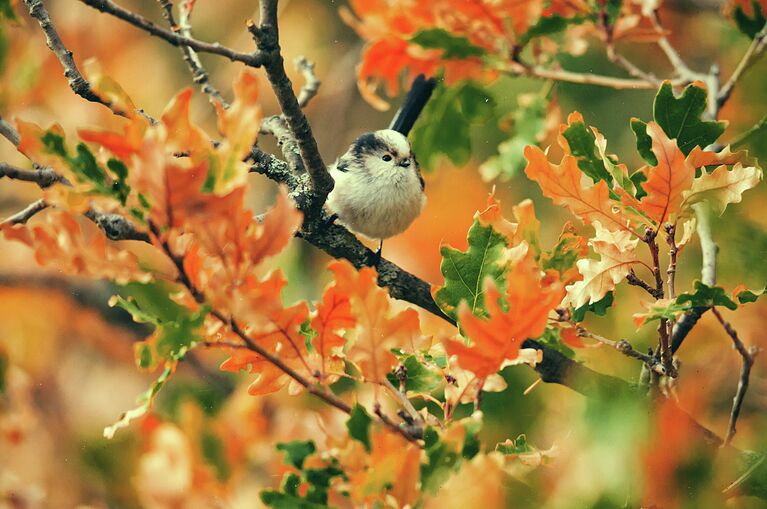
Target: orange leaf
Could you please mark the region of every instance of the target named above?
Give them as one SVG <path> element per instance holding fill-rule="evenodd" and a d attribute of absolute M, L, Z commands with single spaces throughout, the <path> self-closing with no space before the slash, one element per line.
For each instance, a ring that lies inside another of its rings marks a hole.
<path fill-rule="evenodd" d="M 609 230 L 622 230 L 636 235 L 630 226 L 634 216 L 626 211 L 622 205 L 609 199 L 609 189 L 606 182 L 601 180 L 595 184 L 590 186 L 584 185 L 584 176 L 578 166 L 577 159 L 569 155 L 564 156 L 559 166 L 550 162 L 545 154 L 540 148 L 533 146 L 527 146 L 524 153 L 528 163 L 525 169 L 527 176 L 538 183 L 544 195 L 552 200 L 556 204 L 565 206 L 585 223 L 590 223 L 596 220 L 602 222 Z"/>
<path fill-rule="evenodd" d="M 538 337 L 544 332 L 550 312 L 560 304 L 564 295 L 564 287 L 555 271 L 550 271 L 543 275 L 535 263 L 532 255 L 528 254 L 508 270 L 507 277 L 507 287 L 505 299 L 508 303 L 508 311 L 503 311 L 498 301 L 502 296 L 492 281 L 488 279 L 484 282 L 486 307 L 489 317 L 485 319 L 474 316 L 464 302 L 459 306 L 458 321 L 467 337 L 472 340 L 471 346 L 455 340 L 446 340 L 445 345 L 448 354 L 457 356 L 460 365 L 482 379 L 498 371 L 505 360 L 513 360 L 517 358 L 521 344 L 525 339 Z"/>
<path fill-rule="evenodd" d="M 419 477 L 421 450 L 417 445 L 405 441 L 402 437 L 384 429 L 377 429 L 371 436 L 371 452 L 363 468 L 355 471 L 348 471 L 353 469 L 346 469 L 349 478 L 351 489 L 350 493 L 352 502 L 357 506 L 363 506 L 367 507 L 376 501 L 383 501 L 388 494 L 398 502 L 398 507 L 405 507 L 416 502 L 419 495 L 417 484 Z"/>
<path fill-rule="evenodd" d="M 81 218 L 68 211 L 56 209 L 42 212 L 28 224 L 2 225 L 0 229 L 6 238 L 24 243 L 34 250 L 37 264 L 55 266 L 57 271 L 68 274 L 88 276 L 94 278 L 107 278 L 123 284 L 133 281 L 148 282 L 152 276 L 141 269 L 135 256 L 114 241 L 108 240 L 102 231 L 92 222 Z"/>
<path fill-rule="evenodd" d="M 658 124 L 650 121 L 647 125 L 647 133 L 652 139 L 652 150 L 658 159 L 658 164 L 647 171 L 648 178 L 643 187 L 647 194 L 639 201 L 639 210 L 644 212 L 659 225 L 664 223 L 679 212 L 682 201 L 682 193 L 691 188 L 695 174 L 695 169 L 686 159 L 674 140 L 669 139 Z"/>
<path fill-rule="evenodd" d="M 333 261 L 328 267 L 334 272 L 336 280 L 335 285 L 339 292 L 349 296 L 353 314 L 357 317 L 356 335 L 348 353 L 349 360 L 357 364 L 365 378 L 375 382 L 382 382 L 398 361 L 390 350 L 395 347 L 404 347 L 413 340 L 413 336 L 419 334 L 420 326 L 417 312 L 409 309 L 390 317 L 390 305 L 388 292 L 377 285 L 377 274 L 375 269 L 368 267 L 362 268 L 359 272 L 347 261 Z"/>
<path fill-rule="evenodd" d="M 317 304 L 317 313 L 310 323 L 318 335 L 311 342 L 321 358 L 321 367 L 320 371 L 324 380 L 326 369 L 326 359 L 330 357 L 332 351 L 345 345 L 346 341 L 338 332 L 355 326 L 357 321 L 351 311 L 351 304 L 348 296 L 339 291 L 336 286 L 331 286 L 326 289 L 321 302 Z"/>

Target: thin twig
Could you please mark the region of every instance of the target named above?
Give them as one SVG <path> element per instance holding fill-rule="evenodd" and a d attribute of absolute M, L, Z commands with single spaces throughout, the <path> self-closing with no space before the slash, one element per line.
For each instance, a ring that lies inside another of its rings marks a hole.
<path fill-rule="evenodd" d="M 20 142 L 20 138 L 19 134 L 12 125 L 0 117 L 0 134 L 11 142 L 14 146 L 18 146 Z"/>
<path fill-rule="evenodd" d="M 652 12 L 649 18 L 655 30 L 659 37 L 657 43 L 668 59 L 678 76 L 687 82 L 705 78 L 704 76 L 691 70 L 686 64 L 674 47 L 671 45 L 666 36 L 666 32 L 660 21 L 657 10 Z"/>
<path fill-rule="evenodd" d="M 767 46 L 767 23 L 759 32 L 758 32 L 728 80 L 721 88 L 716 97 L 716 101 L 720 108 L 724 105 L 729 98 L 736 84 L 743 74 L 754 61 L 760 56 Z"/>
<path fill-rule="evenodd" d="M 675 282 L 676 266 L 678 249 L 675 240 L 675 235 L 676 229 L 674 224 L 667 223 L 665 226 L 666 234 L 666 240 L 669 246 L 669 263 L 667 271 L 667 277 L 668 296 L 671 300 L 676 298 L 675 287 Z"/>
<path fill-rule="evenodd" d="M 100 11 L 118 18 L 154 36 L 158 37 L 175 46 L 187 46 L 198 52 L 210 53 L 222 56 L 230 60 L 240 62 L 252 67 L 261 67 L 269 57 L 261 52 L 243 53 L 217 43 L 203 42 L 191 37 L 186 37 L 165 29 L 161 28 L 137 14 L 127 10 L 117 5 L 110 0 L 80 0 L 85 4 Z"/>
<path fill-rule="evenodd" d="M 70 87 L 76 94 L 89 101 L 101 104 L 112 110 L 117 115 L 125 116 L 125 112 L 116 109 L 110 102 L 103 99 L 93 92 L 88 81 L 82 75 L 75 63 L 72 52 L 66 48 L 50 18 L 50 17 L 41 0 L 23 0 L 29 10 L 30 15 L 37 20 L 46 37 L 46 43 L 64 68 L 64 74 Z"/>
<path fill-rule="evenodd" d="M 767 127 L 767 115 L 765 115 L 755 124 L 750 128 L 744 132 L 738 135 L 730 142 L 730 146 L 734 149 L 740 148 L 750 137 L 756 134 Z"/>
<path fill-rule="evenodd" d="M 388 379 L 384 378 L 384 385 L 402 406 L 413 421 L 419 425 L 423 424 L 423 420 L 418 412 L 414 407 L 405 394 L 394 386 Z"/>
<path fill-rule="evenodd" d="M 734 397 L 729 421 L 728 430 L 724 441 L 723 446 L 728 446 L 736 432 L 736 424 L 741 411 L 744 399 L 749 386 L 750 373 L 756 357 L 760 350 L 756 347 L 747 348 L 739 338 L 736 332 L 729 322 L 726 321 L 715 307 L 711 307 L 712 312 L 716 317 L 732 340 L 733 346 L 741 356 L 742 363 L 736 395 Z"/>
<path fill-rule="evenodd" d="M 595 74 L 590 74 L 567 71 L 562 69 L 549 69 L 539 66 L 535 66 L 525 63 L 520 59 L 516 59 L 512 65 L 506 67 L 504 70 L 512 75 L 521 76 L 565 82 L 588 85 L 602 86 L 618 90 L 629 89 L 639 90 L 642 89 L 654 89 L 658 86 L 653 82 L 642 79 L 631 79 L 614 77 Z"/>
<path fill-rule="evenodd" d="M 655 87 L 660 87 L 661 81 L 651 73 L 646 72 L 641 69 L 615 50 L 614 46 L 612 44 L 608 44 L 606 48 L 606 53 L 609 60 L 618 65 L 628 72 L 628 74 L 635 78 L 646 82 L 653 83 Z"/>
<path fill-rule="evenodd" d="M 302 108 L 306 107 L 310 100 L 317 95 L 321 82 L 315 73 L 315 64 L 302 56 L 300 56 L 295 59 L 294 63 L 296 67 L 302 74 L 305 82 L 299 93 L 298 100 L 299 106 Z"/>
<path fill-rule="evenodd" d="M 192 74 L 193 81 L 200 86 L 202 90 L 208 97 L 211 104 L 220 103 L 226 110 L 229 106 L 221 94 L 210 82 L 209 76 L 198 56 L 192 48 L 182 44 L 181 49 L 184 59 Z M 191 12 L 187 11 L 185 6 L 189 4 L 194 5 L 192 2 L 181 2 L 181 13 L 179 22 L 176 21 L 173 11 L 173 3 L 169 0 L 158 0 L 163 10 L 163 15 L 172 31 L 178 33 L 184 37 L 191 38 L 191 26 L 190 22 Z"/>
<path fill-rule="evenodd" d="M 50 168 L 43 168 L 31 170 L 26 170 L 13 166 L 9 164 L 0 162 L 0 178 L 6 177 L 12 179 L 36 183 L 42 190 L 64 180 L 65 179 Z"/>
<path fill-rule="evenodd" d="M 49 206 L 43 199 L 39 199 L 25 207 L 25 208 L 2 221 L 0 225 L 9 225 L 24 224 L 32 217 L 39 212 L 45 209 Z"/>
<path fill-rule="evenodd" d="M 293 91 L 291 82 L 285 72 L 283 58 L 280 51 L 277 17 L 277 0 L 262 0 L 260 22 L 257 27 L 253 21 L 248 21 L 248 28 L 260 52 L 269 57 L 265 59 L 264 65 L 268 78 L 280 105 L 283 114 L 296 140 L 306 170 L 311 180 L 313 192 L 310 209 L 304 213 L 315 214 L 322 208 L 328 195 L 333 188 L 334 182 L 323 161 L 310 126 Z"/>
<path fill-rule="evenodd" d="M 651 370 L 661 375 L 666 375 L 667 373 L 661 363 L 653 356 L 639 352 L 626 340 L 622 339 L 618 341 L 614 341 L 597 334 L 590 332 L 582 327 L 578 327 L 578 335 L 582 337 L 588 337 L 613 348 L 628 357 L 639 360 Z"/>
<path fill-rule="evenodd" d="M 297 174 L 305 173 L 305 169 L 300 150 L 297 144 L 296 140 L 287 124 L 285 117 L 281 115 L 274 115 L 263 119 L 261 126 L 260 133 L 274 135 L 286 161 L 292 170 Z"/>
<path fill-rule="evenodd" d="M 662 298 L 662 294 L 658 292 L 657 288 L 652 287 L 652 286 L 637 276 L 632 267 L 629 273 L 626 277 L 627 282 L 631 285 L 640 287 L 647 291 L 650 295 L 656 299 Z"/>

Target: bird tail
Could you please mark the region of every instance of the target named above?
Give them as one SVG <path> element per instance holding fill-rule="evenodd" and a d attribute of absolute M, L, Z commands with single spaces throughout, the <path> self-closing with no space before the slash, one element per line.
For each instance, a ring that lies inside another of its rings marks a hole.
<path fill-rule="evenodd" d="M 435 78 L 426 79 L 423 74 L 419 74 L 414 80 L 410 89 L 402 105 L 395 115 L 393 120 L 389 128 L 402 134 L 407 136 L 432 94 L 437 82 Z"/>

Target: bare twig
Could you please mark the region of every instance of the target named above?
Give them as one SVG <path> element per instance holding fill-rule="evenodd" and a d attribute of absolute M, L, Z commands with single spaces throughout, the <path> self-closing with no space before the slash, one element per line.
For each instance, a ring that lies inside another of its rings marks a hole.
<path fill-rule="evenodd" d="M 251 33 L 261 54 L 267 55 L 264 65 L 268 78 L 280 105 L 283 114 L 295 138 L 305 168 L 310 178 L 313 192 L 309 209 L 303 212 L 313 215 L 320 210 L 333 187 L 334 183 L 322 159 L 310 126 L 293 91 L 291 83 L 285 72 L 283 59 L 280 50 L 277 17 L 277 0 L 262 0 L 260 23 L 257 27 L 251 20 L 248 24 L 248 29 Z"/>
<path fill-rule="evenodd" d="M 103 99 L 93 92 L 88 81 L 82 75 L 75 63 L 72 52 L 67 49 L 57 32 L 43 4 L 42 0 L 23 0 L 29 10 L 30 15 L 37 20 L 46 37 L 46 44 L 59 60 L 64 69 L 64 74 L 70 87 L 76 94 L 89 101 L 99 103 L 111 109 L 115 114 L 124 116 L 125 112 L 118 110 L 109 102 Z"/>
<path fill-rule="evenodd" d="M 508 73 L 519 76 L 526 76 L 534 78 L 545 79 L 580 84 L 602 86 L 618 90 L 627 89 L 653 89 L 657 88 L 657 83 L 643 79 L 627 79 L 588 73 L 581 73 L 568 71 L 561 69 L 549 69 L 538 66 L 531 65 L 522 61 L 521 59 L 516 59 L 511 65 L 504 69 Z"/>
<path fill-rule="evenodd" d="M 666 36 L 666 32 L 660 21 L 658 13 L 656 9 L 649 17 L 652 24 L 659 37 L 657 43 L 668 59 L 677 75 L 685 82 L 691 82 L 697 80 L 705 80 L 705 76 L 690 69 L 673 46 L 671 45 Z"/>
<path fill-rule="evenodd" d="M 646 72 L 641 69 L 615 50 L 614 46 L 611 43 L 607 45 L 606 50 L 607 56 L 610 61 L 620 66 L 629 73 L 628 74 L 635 78 L 649 83 L 653 83 L 655 87 L 659 87 L 662 82 L 655 76 L 651 73 Z"/>
<path fill-rule="evenodd" d="M 20 142 L 20 138 L 19 134 L 12 125 L 0 117 L 0 134 L 11 142 L 14 146 L 18 146 Z"/>
<path fill-rule="evenodd" d="M 666 240 L 669 246 L 669 263 L 667 271 L 667 277 L 668 297 L 672 299 L 676 299 L 675 286 L 676 265 L 678 249 L 675 240 L 675 233 L 676 229 L 674 224 L 667 223 L 664 227 L 667 233 Z"/>
<path fill-rule="evenodd" d="M 623 339 L 618 341 L 614 341 L 597 334 L 595 334 L 581 327 L 578 327 L 578 335 L 582 337 L 588 337 L 613 348 L 628 357 L 639 360 L 651 370 L 660 375 L 668 375 L 666 370 L 656 357 L 637 351 L 627 340 Z"/>
<path fill-rule="evenodd" d="M 261 126 L 260 133 L 273 135 L 276 139 L 285 159 L 291 169 L 297 174 L 305 173 L 305 169 L 300 150 L 297 144 L 296 140 L 287 124 L 285 117 L 281 115 L 274 115 L 264 119 Z"/>
<path fill-rule="evenodd" d="M 12 179 L 36 183 L 42 190 L 64 180 L 63 177 L 50 168 L 43 168 L 31 170 L 26 170 L 4 163 L 0 163 L 0 178 L 6 177 Z"/>
<path fill-rule="evenodd" d="M 752 127 L 738 135 L 730 142 L 731 147 L 734 149 L 740 148 L 751 137 L 767 127 L 767 115 L 765 115 L 755 124 Z"/>
<path fill-rule="evenodd" d="M 729 98 L 737 82 L 750 65 L 762 54 L 767 46 L 767 23 L 759 32 L 758 32 L 728 80 L 722 87 L 716 97 L 716 102 L 720 108 L 724 105 Z"/>
<path fill-rule="evenodd" d="M 29 219 L 39 212 L 50 206 L 42 199 L 38 199 L 30 204 L 22 210 L 0 222 L 0 225 L 13 225 L 26 223 Z"/>
<path fill-rule="evenodd" d="M 183 36 L 157 26 L 139 15 L 117 5 L 110 0 L 80 0 L 85 4 L 98 10 L 118 18 L 154 36 L 158 37 L 175 46 L 187 46 L 198 52 L 202 52 L 214 54 L 254 67 L 261 67 L 269 57 L 260 52 L 248 53 L 242 53 L 217 43 L 211 43 L 200 41 L 191 37 Z"/>
<path fill-rule="evenodd" d="M 192 48 L 182 44 L 181 49 L 184 59 L 192 73 L 193 81 L 200 86 L 203 92 L 208 96 L 209 100 L 212 104 L 219 103 L 227 110 L 229 105 L 220 93 L 210 82 L 209 76 L 198 56 Z M 191 38 L 191 26 L 190 21 L 191 13 L 184 7 L 190 2 L 181 2 L 181 8 L 180 22 L 176 21 L 173 11 L 173 3 L 169 0 L 158 0 L 163 10 L 163 14 L 169 26 L 173 32 L 178 33 L 184 37 Z"/>
<path fill-rule="evenodd" d="M 640 287 L 647 291 L 650 295 L 656 299 L 662 298 L 662 293 L 659 293 L 658 290 L 637 276 L 632 268 L 627 276 L 626 275 L 627 282 L 631 285 Z"/>
<path fill-rule="evenodd" d="M 729 322 L 726 321 L 715 307 L 711 307 L 712 312 L 716 317 L 732 340 L 733 346 L 738 352 L 742 359 L 742 363 L 736 395 L 734 397 L 729 422 L 728 429 L 723 446 L 729 445 L 736 432 L 736 424 L 741 411 L 744 399 L 749 386 L 750 373 L 756 357 L 760 350 L 756 347 L 746 348 Z"/>
<path fill-rule="evenodd" d="M 299 106 L 302 108 L 306 107 L 310 100 L 317 95 L 321 82 L 315 74 L 315 64 L 302 56 L 300 56 L 295 59 L 294 63 L 297 69 L 302 72 L 305 82 L 299 93 L 298 100 Z"/>

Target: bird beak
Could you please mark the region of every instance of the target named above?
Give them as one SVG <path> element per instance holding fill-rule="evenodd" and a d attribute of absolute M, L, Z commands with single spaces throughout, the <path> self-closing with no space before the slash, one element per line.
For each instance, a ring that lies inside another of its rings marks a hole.
<path fill-rule="evenodd" d="M 405 159 L 399 163 L 399 166 L 406 168 L 410 166 L 411 165 L 411 161 L 409 159 Z"/>

